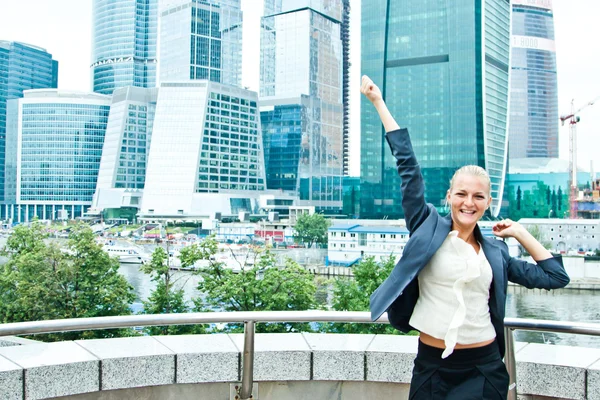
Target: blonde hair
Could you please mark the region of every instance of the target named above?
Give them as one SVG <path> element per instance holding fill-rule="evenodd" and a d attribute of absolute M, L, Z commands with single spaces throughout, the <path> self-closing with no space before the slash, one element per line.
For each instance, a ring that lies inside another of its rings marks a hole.
<path fill-rule="evenodd" d="M 491 196 L 491 181 L 488 172 L 483 168 L 479 166 L 475 165 L 466 165 L 456 170 L 450 182 L 450 186 L 449 191 L 452 191 L 453 185 L 457 176 L 462 174 L 466 174 L 482 178 L 486 182 L 488 186 L 488 196 L 492 197 Z"/>

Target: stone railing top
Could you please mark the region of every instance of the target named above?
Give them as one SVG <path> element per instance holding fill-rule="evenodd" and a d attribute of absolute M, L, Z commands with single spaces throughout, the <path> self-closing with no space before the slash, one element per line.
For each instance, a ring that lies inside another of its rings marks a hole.
<path fill-rule="evenodd" d="M 209 335 L 165 336 L 86 340 L 50 343 L 36 343 L 0 348 L 0 399 L 40 399 L 106 390 L 184 383 L 239 382 L 241 375 L 240 354 L 243 350 L 243 334 L 214 334 Z M 293 333 L 289 334 L 257 334 L 255 344 L 254 381 L 266 381 L 357 381 L 409 383 L 418 340 L 415 336 Z M 600 398 L 600 349 L 521 343 L 515 345 L 516 350 L 518 393 L 569 399 Z"/>

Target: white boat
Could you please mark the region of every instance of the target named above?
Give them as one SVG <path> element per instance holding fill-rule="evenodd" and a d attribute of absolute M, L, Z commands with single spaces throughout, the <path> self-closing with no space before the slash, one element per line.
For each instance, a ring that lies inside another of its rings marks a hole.
<path fill-rule="evenodd" d="M 103 246 L 103 250 L 107 252 L 111 257 L 117 257 L 120 263 L 129 263 L 142 264 L 150 261 L 150 257 L 140 249 L 132 246 L 106 245 Z"/>
<path fill-rule="evenodd" d="M 224 268 L 230 269 L 234 272 L 240 272 L 243 267 L 253 267 L 256 255 L 249 247 L 222 245 L 220 243 L 217 253 L 212 256 L 210 260 L 199 260 L 189 269 L 196 269 L 206 267 L 211 265 L 211 263 L 221 263 Z M 177 269 L 181 268 L 180 253 L 180 248 L 174 248 L 169 250 L 169 267 Z"/>

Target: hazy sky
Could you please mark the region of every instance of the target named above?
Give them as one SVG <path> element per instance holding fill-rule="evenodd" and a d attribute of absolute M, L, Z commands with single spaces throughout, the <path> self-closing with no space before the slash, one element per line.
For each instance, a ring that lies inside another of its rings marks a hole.
<path fill-rule="evenodd" d="M 46 48 L 59 63 L 59 89 L 90 90 L 91 0 L 0 0 L 0 40 L 20 41 Z M 597 19 L 600 14 L 600 2 L 593 0 L 553 0 L 558 74 L 559 114 L 570 112 L 570 103 L 573 98 L 577 108 L 600 96 L 600 24 Z M 360 0 L 351 0 L 352 10 L 351 51 L 354 66 L 350 74 L 356 89 L 351 91 L 351 175 L 359 175 L 359 107 L 358 103 L 360 74 Z M 242 0 L 245 24 L 244 29 L 244 56 L 243 85 L 258 90 L 259 37 L 258 26 L 262 5 L 261 0 Z M 581 121 L 578 125 L 578 164 L 587 170 L 593 158 L 596 172 L 600 170 L 600 101 L 580 113 Z M 560 127 L 560 158 L 568 160 L 568 126 Z"/>

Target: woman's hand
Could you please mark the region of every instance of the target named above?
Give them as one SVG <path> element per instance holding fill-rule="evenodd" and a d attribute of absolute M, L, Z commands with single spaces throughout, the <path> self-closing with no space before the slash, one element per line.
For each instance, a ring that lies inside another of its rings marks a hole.
<path fill-rule="evenodd" d="M 362 77 L 361 89 L 361 93 L 365 95 L 372 103 L 382 100 L 382 94 L 378 86 L 374 84 L 372 80 L 368 76 L 364 75 Z"/>
<path fill-rule="evenodd" d="M 502 238 L 513 237 L 519 242 L 532 257 L 534 260 L 539 261 L 548 259 L 552 257 L 552 255 L 536 238 L 531 235 L 531 233 L 520 224 L 509 219 L 505 219 L 498 222 L 493 226 L 492 231 L 494 235 Z"/>
<path fill-rule="evenodd" d="M 517 222 L 513 221 L 509 219 L 505 219 L 498 222 L 492 227 L 492 231 L 494 235 L 503 238 L 512 237 L 516 238 L 526 230 L 522 226 L 522 225 Z"/>
<path fill-rule="evenodd" d="M 379 115 L 385 130 L 387 132 L 399 129 L 399 126 L 389 111 L 383 99 L 382 94 L 378 86 L 374 84 L 372 80 L 367 76 L 363 74 L 362 78 L 361 89 L 361 93 L 365 95 L 373 104 Z"/>

